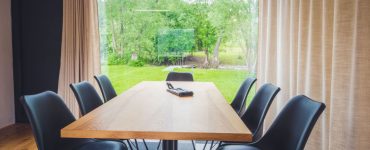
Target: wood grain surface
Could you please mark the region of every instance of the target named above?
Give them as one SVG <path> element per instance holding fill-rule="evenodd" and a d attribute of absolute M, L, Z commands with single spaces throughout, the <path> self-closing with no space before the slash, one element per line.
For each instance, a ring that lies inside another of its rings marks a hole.
<path fill-rule="evenodd" d="M 121 139 L 153 139 L 176 140 L 211 140 L 234 141 L 251 141 L 252 137 L 251 133 L 225 99 L 213 83 L 209 82 L 171 82 L 175 88 L 179 87 L 194 91 L 194 97 L 178 97 L 166 91 L 167 87 L 166 82 L 156 81 L 145 81 L 140 83 L 84 116 L 61 130 L 61 137 L 78 138 L 98 138 Z"/>

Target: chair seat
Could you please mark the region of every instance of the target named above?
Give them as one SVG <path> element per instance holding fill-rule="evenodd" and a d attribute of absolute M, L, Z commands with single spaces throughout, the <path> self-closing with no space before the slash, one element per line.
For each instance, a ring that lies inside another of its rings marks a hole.
<path fill-rule="evenodd" d="M 226 145 L 222 145 L 216 150 L 262 150 L 260 149 L 252 146 L 246 145 L 242 145 L 228 144 L 224 144 Z"/>
<path fill-rule="evenodd" d="M 238 142 L 234 141 L 236 142 L 232 141 L 221 141 L 222 143 L 222 145 L 232 145 L 239 144 L 237 145 L 243 144 L 247 144 L 251 142 Z"/>
<path fill-rule="evenodd" d="M 78 150 L 127 150 L 127 148 L 123 143 L 115 141 L 98 141 L 94 142 L 88 143 L 84 145 L 83 146 L 78 148 Z"/>

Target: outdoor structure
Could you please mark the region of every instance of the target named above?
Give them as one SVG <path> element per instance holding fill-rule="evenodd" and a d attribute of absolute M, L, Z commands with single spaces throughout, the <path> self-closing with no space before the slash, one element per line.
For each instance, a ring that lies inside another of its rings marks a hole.
<path fill-rule="evenodd" d="M 174 62 L 178 61 L 181 63 L 178 65 L 183 65 L 184 58 L 194 49 L 194 29 L 163 29 L 159 31 L 157 38 L 157 48 L 158 52 L 157 54 L 158 60 L 159 62 L 165 59 L 160 59 L 163 58 L 171 58 L 175 59 Z"/>

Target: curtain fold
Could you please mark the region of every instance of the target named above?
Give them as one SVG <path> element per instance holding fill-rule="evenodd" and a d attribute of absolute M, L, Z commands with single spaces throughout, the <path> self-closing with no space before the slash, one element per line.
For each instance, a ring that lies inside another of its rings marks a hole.
<path fill-rule="evenodd" d="M 281 109 L 291 97 L 300 94 L 304 94 L 314 99 L 325 103 L 327 108 L 316 124 L 305 149 L 320 150 L 329 150 L 370 149 L 370 76 L 370 0 L 259 0 L 259 51 L 257 69 L 258 86 L 268 82 L 281 86 L 282 90 L 272 105 L 266 118 L 267 129 Z"/>
<path fill-rule="evenodd" d="M 63 25 L 61 57 L 59 81 L 58 90 L 58 94 L 64 98 L 65 102 L 76 118 L 79 118 L 79 108 L 72 91 L 69 87 L 69 84 L 84 81 L 88 81 L 95 84 L 93 76 L 100 73 L 100 56 L 99 43 L 98 16 L 97 0 L 63 0 Z"/>

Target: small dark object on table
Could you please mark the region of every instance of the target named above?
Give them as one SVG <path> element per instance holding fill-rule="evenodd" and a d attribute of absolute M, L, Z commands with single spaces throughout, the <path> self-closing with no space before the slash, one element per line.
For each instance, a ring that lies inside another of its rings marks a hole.
<path fill-rule="evenodd" d="M 166 90 L 169 92 L 173 94 L 181 97 L 192 96 L 193 96 L 193 92 L 191 91 L 180 88 L 174 88 L 171 83 L 167 82 L 168 89 Z"/>

